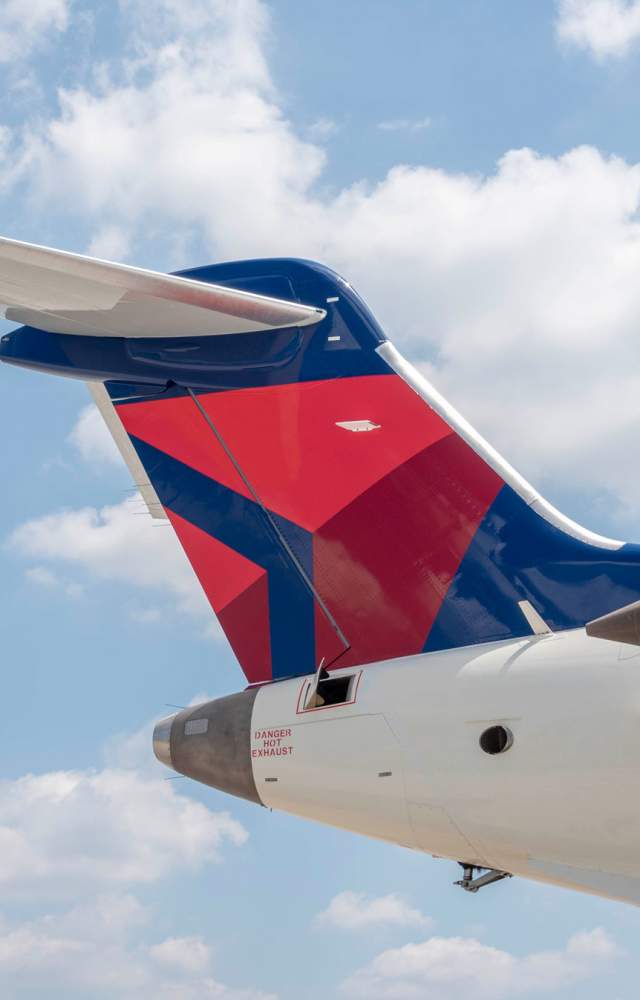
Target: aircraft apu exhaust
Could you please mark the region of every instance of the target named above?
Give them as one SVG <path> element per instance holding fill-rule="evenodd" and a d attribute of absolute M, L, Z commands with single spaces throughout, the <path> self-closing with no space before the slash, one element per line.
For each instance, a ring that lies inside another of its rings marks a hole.
<path fill-rule="evenodd" d="M 250 743 L 252 711 L 258 688 L 248 690 L 195 706 L 191 706 L 172 716 L 161 720 L 155 727 L 153 737 L 153 752 L 161 763 L 186 776 L 230 794 L 261 804 L 252 771 Z"/>

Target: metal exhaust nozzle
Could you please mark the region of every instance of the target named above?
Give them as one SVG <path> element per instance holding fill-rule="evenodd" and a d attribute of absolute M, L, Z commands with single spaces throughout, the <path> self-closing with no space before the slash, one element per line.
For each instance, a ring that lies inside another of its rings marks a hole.
<path fill-rule="evenodd" d="M 173 769 L 170 740 L 172 726 L 176 716 L 172 715 L 159 721 L 154 727 L 153 736 L 153 750 L 156 757 L 161 763 L 168 767 Z"/>

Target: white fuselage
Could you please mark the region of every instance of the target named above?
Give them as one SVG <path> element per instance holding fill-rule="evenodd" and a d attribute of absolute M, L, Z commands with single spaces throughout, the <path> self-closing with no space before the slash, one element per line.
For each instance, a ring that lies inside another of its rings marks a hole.
<path fill-rule="evenodd" d="M 459 861 L 640 902 L 640 799 L 637 794 L 640 757 L 640 649 L 588 637 L 581 630 L 415 656 L 366 666 L 357 672 L 352 703 L 303 711 L 309 678 L 299 678 L 265 686 L 258 691 L 253 710 L 251 743 L 253 774 L 261 800 L 268 806 Z M 479 736 L 490 726 L 501 723 L 513 732 L 514 744 L 506 753 L 490 756 L 479 747 Z"/>

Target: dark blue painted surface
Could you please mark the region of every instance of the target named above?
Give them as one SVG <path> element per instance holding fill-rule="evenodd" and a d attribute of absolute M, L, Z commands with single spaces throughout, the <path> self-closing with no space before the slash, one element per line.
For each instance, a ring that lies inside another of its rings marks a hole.
<path fill-rule="evenodd" d="M 267 570 L 273 678 L 315 672 L 315 650 L 314 597 L 293 565 L 264 513 L 259 505 L 133 436 L 132 442 L 163 505 L 248 559 Z M 298 526 L 280 517 L 274 518 L 279 530 L 283 530 L 289 542 L 295 540 L 296 552 L 308 574 L 312 573 L 311 536 Z M 255 623 L 247 622 L 247 628 L 255 627 Z"/>
<path fill-rule="evenodd" d="M 207 283 L 214 283 L 322 307 L 328 312 L 324 320 L 314 326 L 227 336 L 125 339 L 46 333 L 28 326 L 4 336 L 0 342 L 0 360 L 53 374 L 127 384 L 127 396 L 148 395 L 151 386 L 156 393 L 175 385 L 210 391 L 390 372 L 388 366 L 374 351 L 385 338 L 377 322 L 357 294 L 338 275 L 323 266 L 303 261 L 283 259 L 235 262 L 181 272 L 182 276 Z M 325 300 L 337 296 L 340 301 L 330 304 Z M 116 399 L 123 390 L 115 388 Z M 340 341 L 328 339 L 339 335 Z"/>
<path fill-rule="evenodd" d="M 626 545 L 618 550 L 608 550 L 574 539 L 542 518 L 506 484 L 500 492 L 481 524 L 451 585 L 425 644 L 425 652 L 530 634 L 531 630 L 518 606 L 519 601 L 528 600 L 554 631 L 580 627 L 590 620 L 638 599 L 640 595 L 640 545 Z"/>

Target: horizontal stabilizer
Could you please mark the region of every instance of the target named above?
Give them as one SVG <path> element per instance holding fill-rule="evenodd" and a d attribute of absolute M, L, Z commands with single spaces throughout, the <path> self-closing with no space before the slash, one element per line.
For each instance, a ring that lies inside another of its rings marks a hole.
<path fill-rule="evenodd" d="M 589 636 L 635 645 L 640 645 L 640 601 L 637 601 L 587 623 L 585 627 L 586 631 Z"/>
<path fill-rule="evenodd" d="M 48 332 L 126 338 L 189 337 L 256 332 L 317 323 L 325 317 L 325 310 L 228 287 L 99 260 L 71 253 L 0 238 L 0 300 L 8 320 Z"/>

